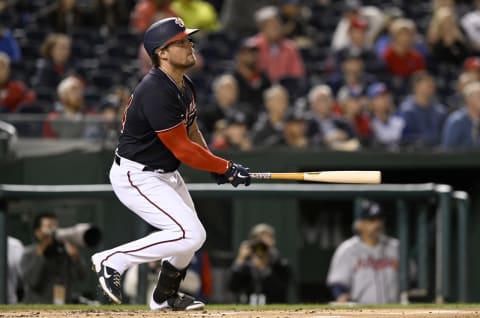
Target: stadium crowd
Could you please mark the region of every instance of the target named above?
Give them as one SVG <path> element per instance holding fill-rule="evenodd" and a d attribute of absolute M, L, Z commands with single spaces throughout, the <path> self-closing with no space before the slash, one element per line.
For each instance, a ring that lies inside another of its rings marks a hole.
<path fill-rule="evenodd" d="M 142 34 L 151 23 L 165 17 L 180 16 L 188 27 L 202 29 L 196 40 L 197 64 L 190 74 L 197 87 L 197 106 L 199 121 L 212 149 L 231 149 L 246 150 L 280 146 L 354 151 L 360 149 L 412 150 L 423 149 L 471 149 L 480 147 L 480 38 L 477 30 L 480 25 L 480 0 L 427 0 L 414 2 L 403 0 L 347 0 L 343 1 L 325 0 L 122 0 L 2 0 L 0 4 L 0 119 L 12 122 L 22 137 L 105 139 L 117 133 L 123 108 L 128 102 L 130 91 L 152 65 L 142 45 Z M 22 117 L 37 118 L 37 122 L 26 124 Z"/>

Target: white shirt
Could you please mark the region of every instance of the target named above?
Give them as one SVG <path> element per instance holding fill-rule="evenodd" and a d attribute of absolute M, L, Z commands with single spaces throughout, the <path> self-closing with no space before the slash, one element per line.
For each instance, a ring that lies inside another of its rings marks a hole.
<path fill-rule="evenodd" d="M 403 129 L 405 125 L 403 118 L 395 115 L 391 115 L 386 122 L 374 117 L 371 121 L 372 130 L 374 135 L 375 140 L 384 145 L 391 145 L 389 146 L 397 145 L 401 138 Z"/>
<path fill-rule="evenodd" d="M 7 303 L 12 304 L 18 303 L 18 299 L 16 294 L 17 286 L 20 280 L 20 261 L 23 253 L 24 247 L 20 240 L 9 236 L 8 235 L 7 244 Z"/>

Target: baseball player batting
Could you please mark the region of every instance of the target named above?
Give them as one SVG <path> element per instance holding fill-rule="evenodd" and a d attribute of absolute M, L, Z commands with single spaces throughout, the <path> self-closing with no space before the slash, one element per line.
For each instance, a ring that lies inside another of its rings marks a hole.
<path fill-rule="evenodd" d="M 159 230 L 145 237 L 93 255 L 91 259 L 98 278 L 100 287 L 114 303 L 122 303 L 120 280 L 122 274 L 132 265 L 154 261 L 163 260 L 156 288 L 150 298 L 150 309 L 155 310 L 161 309 L 186 310 L 202 309 L 204 304 L 187 295 L 178 292 L 180 282 L 185 277 L 186 269 L 195 253 L 203 244 L 206 238 L 206 232 L 197 215 L 191 197 L 183 180 L 177 169 L 182 162 L 194 168 L 211 172 L 218 184 L 230 182 L 235 187 L 241 184 L 248 186 L 251 181 L 248 168 L 216 156 L 209 151 L 197 124 L 196 115 L 195 89 L 192 82 L 184 73 L 196 63 L 193 41 L 188 37 L 199 29 L 187 29 L 180 18 L 167 18 L 152 24 L 144 34 L 144 46 L 152 61 L 153 67 L 134 90 L 123 116 L 121 132 L 118 145 L 110 172 L 110 180 L 115 194 L 123 204 L 144 220 Z"/>

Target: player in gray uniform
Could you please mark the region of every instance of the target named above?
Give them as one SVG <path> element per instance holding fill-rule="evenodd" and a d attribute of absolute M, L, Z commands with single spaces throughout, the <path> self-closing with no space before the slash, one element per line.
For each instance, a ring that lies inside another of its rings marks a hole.
<path fill-rule="evenodd" d="M 397 239 L 386 236 L 383 232 L 384 223 L 381 208 L 377 203 L 366 201 L 362 203 L 362 208 L 359 218 L 354 225 L 356 235 L 345 241 L 336 249 L 328 271 L 327 283 L 336 302 L 355 302 L 365 304 L 399 303 L 399 243 Z"/>

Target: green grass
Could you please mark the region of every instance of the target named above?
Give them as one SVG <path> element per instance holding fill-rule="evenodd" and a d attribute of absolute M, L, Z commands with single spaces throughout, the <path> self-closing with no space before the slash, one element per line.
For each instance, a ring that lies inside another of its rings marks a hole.
<path fill-rule="evenodd" d="M 343 306 L 334 306 L 323 304 L 277 304 L 262 306 L 236 305 L 234 304 L 212 305 L 208 305 L 205 309 L 210 310 L 228 311 L 235 310 L 239 311 L 252 310 L 314 310 L 333 310 L 337 309 L 341 310 L 346 308 L 357 309 L 385 309 L 389 308 L 394 309 L 457 309 L 480 310 L 480 304 L 429 304 L 395 305 L 375 305 L 347 307 Z M 0 311 L 7 310 L 58 310 L 93 311 L 136 311 L 149 310 L 148 306 L 144 305 L 103 305 L 99 306 L 77 305 L 42 305 L 38 304 L 32 305 L 18 304 L 20 305 L 0 305 Z"/>

